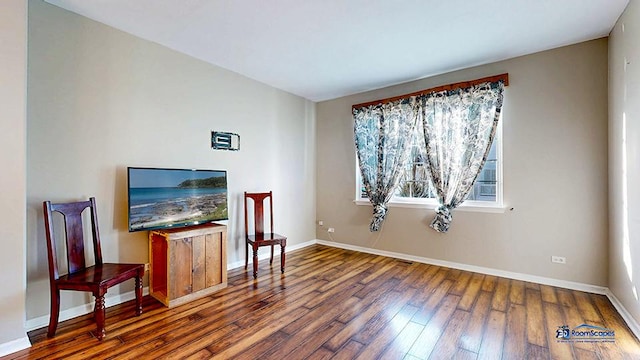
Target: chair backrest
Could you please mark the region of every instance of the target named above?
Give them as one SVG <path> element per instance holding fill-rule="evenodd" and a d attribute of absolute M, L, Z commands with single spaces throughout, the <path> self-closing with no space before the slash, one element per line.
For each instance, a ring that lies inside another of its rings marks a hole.
<path fill-rule="evenodd" d="M 59 277 L 56 250 L 56 243 L 53 225 L 53 212 L 58 212 L 63 215 L 65 230 L 68 273 L 71 274 L 86 268 L 84 249 L 84 235 L 82 219 L 82 213 L 86 208 L 90 208 L 95 265 L 102 265 L 102 259 L 97 219 L 95 198 L 91 197 L 89 201 L 79 202 L 53 204 L 49 201 L 43 202 L 43 206 L 47 244 L 50 280 L 55 282 Z"/>
<path fill-rule="evenodd" d="M 252 193 L 244 192 L 244 204 L 245 226 L 245 234 L 248 234 L 248 225 L 249 221 L 248 214 L 248 199 L 252 199 L 254 203 L 253 210 L 254 208 L 254 231 L 256 235 L 264 235 L 264 203 L 266 199 L 269 199 L 270 228 L 269 232 L 273 233 L 273 210 L 272 191 L 263 193 Z"/>

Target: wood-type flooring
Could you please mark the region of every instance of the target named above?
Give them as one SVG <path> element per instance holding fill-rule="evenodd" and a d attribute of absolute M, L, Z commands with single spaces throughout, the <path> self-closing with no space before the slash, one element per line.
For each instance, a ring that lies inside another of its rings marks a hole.
<path fill-rule="evenodd" d="M 150 297 L 145 297 L 142 317 L 134 317 L 133 301 L 107 308 L 106 337 L 102 342 L 94 338 L 95 326 L 89 314 L 60 323 L 55 339 L 47 339 L 45 327 L 28 333 L 33 347 L 7 356 L 2 359 L 360 359 L 640 359 L 640 345 L 606 296 L 559 288 L 318 245 L 287 253 L 286 273 L 281 275 L 277 258 L 272 269 L 268 260 L 260 261 L 259 278 L 254 281 L 250 270 L 236 269 L 228 273 L 228 287 L 210 296 L 170 309 Z M 614 330 L 614 336 L 606 341 L 589 342 L 573 337 L 563 342 L 556 338 L 557 330 L 565 324 L 571 330 L 583 324 Z"/>

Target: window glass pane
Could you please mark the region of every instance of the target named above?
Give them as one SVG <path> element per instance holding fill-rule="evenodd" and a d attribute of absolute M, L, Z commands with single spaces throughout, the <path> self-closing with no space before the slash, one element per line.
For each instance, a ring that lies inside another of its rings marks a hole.
<path fill-rule="evenodd" d="M 360 198 L 365 199 L 369 198 L 368 197 L 366 193 L 364 185 L 362 185 L 362 182 L 360 176 L 358 176 L 358 179 L 360 179 Z"/>
<path fill-rule="evenodd" d="M 497 187 L 497 156 L 496 145 L 497 141 L 494 139 L 488 156 L 483 168 L 478 177 L 467 199 L 467 200 L 471 200 L 495 202 L 496 201 Z"/>
<path fill-rule="evenodd" d="M 424 152 L 425 147 L 424 138 L 421 127 L 416 130 L 413 135 L 411 152 L 410 154 L 395 195 L 399 197 L 412 198 L 433 198 L 434 194 L 429 177 L 425 162 L 426 156 Z"/>
<path fill-rule="evenodd" d="M 435 192 L 431 183 L 426 167 L 424 150 L 426 147 L 424 143 L 424 137 L 422 133 L 422 127 L 419 125 L 413 135 L 411 152 L 397 188 L 394 197 L 401 198 L 406 201 L 412 198 L 423 199 L 435 198 Z M 499 139 L 494 138 L 490 151 L 484 166 L 477 179 L 466 200 L 493 202 L 497 202 L 498 182 L 497 173 L 498 169 L 497 146 Z M 359 185 L 361 199 L 368 199 L 361 182 Z M 358 169 L 358 178 L 361 181 L 359 171 Z"/>

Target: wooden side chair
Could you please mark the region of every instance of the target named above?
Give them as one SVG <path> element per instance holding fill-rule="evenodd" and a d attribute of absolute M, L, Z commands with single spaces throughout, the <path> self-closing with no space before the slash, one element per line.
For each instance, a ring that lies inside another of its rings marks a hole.
<path fill-rule="evenodd" d="M 144 264 L 125 264 L 103 263 L 98 227 L 95 198 L 91 197 L 89 201 L 68 203 L 52 204 L 49 200 L 43 203 L 47 242 L 51 300 L 50 320 L 47 334 L 49 338 L 54 336 L 58 325 L 60 304 L 60 290 L 70 290 L 90 292 L 94 295 L 95 299 L 94 317 L 97 324 L 97 340 L 102 340 L 105 335 L 105 294 L 110 287 L 130 279 L 135 279 L 136 306 L 135 311 L 137 317 L 142 313 L 142 280 L 145 270 Z M 56 242 L 53 229 L 53 212 L 60 212 L 64 218 L 68 274 L 60 276 L 58 269 L 56 251 Z M 88 207 L 90 210 L 95 266 L 86 266 L 84 250 L 84 235 L 82 220 L 82 213 Z"/>
<path fill-rule="evenodd" d="M 244 209 L 245 221 L 246 249 L 245 270 L 248 266 L 248 258 L 249 246 L 251 246 L 253 251 L 253 276 L 257 279 L 258 265 L 258 248 L 262 246 L 271 246 L 271 251 L 270 264 L 273 264 L 274 252 L 274 245 L 280 245 L 281 251 L 281 272 L 284 273 L 285 269 L 285 250 L 287 237 L 274 233 L 273 228 L 273 210 L 272 191 L 265 193 L 252 193 L 244 192 Z M 265 234 L 264 227 L 264 201 L 269 199 L 270 219 L 270 225 L 269 232 Z M 248 199 L 252 199 L 253 203 L 254 227 L 254 234 L 249 234 Z"/>

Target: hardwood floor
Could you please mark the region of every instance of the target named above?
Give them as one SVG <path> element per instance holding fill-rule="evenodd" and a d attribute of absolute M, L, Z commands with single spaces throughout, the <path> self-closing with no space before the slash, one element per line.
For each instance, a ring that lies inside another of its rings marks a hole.
<path fill-rule="evenodd" d="M 89 315 L 62 322 L 54 339 L 46 339 L 46 328 L 29 332 L 32 348 L 9 355 L 5 359 L 83 359 L 329 359 L 636 359 L 640 358 L 640 345 L 607 298 L 603 296 L 492 276 L 315 245 L 287 254 L 287 270 L 281 277 L 277 260 L 271 270 L 268 261 L 261 261 L 258 280 L 254 282 L 250 270 L 238 269 L 228 272 L 229 286 L 215 294 L 178 307 L 167 309 L 150 297 L 145 297 L 143 316 L 134 317 L 133 301 L 107 309 L 106 327 L 107 335 L 101 343 L 94 338 L 95 326 Z M 557 328 L 566 324 L 572 329 L 584 323 L 615 330 L 615 342 L 558 342 L 555 336 Z"/>

